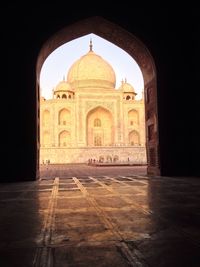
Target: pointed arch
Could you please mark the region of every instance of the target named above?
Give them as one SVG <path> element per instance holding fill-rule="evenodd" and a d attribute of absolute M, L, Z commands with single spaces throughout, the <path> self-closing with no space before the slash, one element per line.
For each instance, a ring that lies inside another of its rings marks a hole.
<path fill-rule="evenodd" d="M 113 144 L 114 139 L 113 124 L 113 117 L 110 111 L 104 107 L 98 106 L 89 111 L 87 115 L 86 122 L 86 126 L 87 132 L 86 136 L 87 140 L 87 145 L 90 146 L 108 146 L 112 144 Z"/>
<path fill-rule="evenodd" d="M 69 131 L 65 131 L 65 130 L 59 133 L 59 144 L 60 148 L 62 145 L 63 147 L 70 146 L 71 144 L 71 136 Z"/>
<path fill-rule="evenodd" d="M 62 94 L 62 99 L 67 99 L 67 98 L 66 94 Z"/>
<path fill-rule="evenodd" d="M 88 34 L 93 33 L 109 41 L 118 46 L 128 53 L 129 55 L 133 57 L 138 64 L 142 72 L 144 81 L 144 91 L 146 127 L 146 136 L 147 158 L 147 166 L 148 164 L 147 172 L 150 174 L 160 174 L 160 163 L 159 156 L 160 158 L 159 143 L 158 121 L 157 100 L 157 84 L 156 69 L 154 61 L 147 47 L 135 36 L 118 25 L 111 22 L 101 17 L 95 16 L 97 17 L 91 17 L 77 22 L 62 29 L 56 33 L 44 44 L 39 53 L 36 68 L 36 89 L 38 95 L 40 90 L 37 90 L 40 86 L 40 72 L 43 64 L 47 57 L 57 48 L 65 43 L 73 40 L 77 38 Z M 149 141 L 148 134 L 148 125 L 154 124 L 154 133 L 153 138 Z M 39 155 L 40 142 L 39 139 L 39 133 L 37 133 L 38 140 L 37 144 L 38 154 Z M 39 113 L 39 102 L 41 97 L 37 97 L 37 112 Z M 39 120 L 39 114 L 36 116 Z M 153 157 L 153 162 L 151 159 Z"/>
<path fill-rule="evenodd" d="M 60 110 L 58 116 L 58 121 L 59 125 L 68 125 L 69 127 L 71 120 L 71 115 L 69 110 L 65 108 L 64 108 Z"/>
<path fill-rule="evenodd" d="M 134 130 L 130 132 L 129 135 L 129 144 L 132 146 L 136 145 L 140 145 L 140 137 L 138 132 Z"/>
<path fill-rule="evenodd" d="M 129 109 L 128 116 L 128 121 L 130 126 L 134 125 L 139 123 L 139 115 L 137 110 L 133 109 L 131 109 L 130 111 Z"/>

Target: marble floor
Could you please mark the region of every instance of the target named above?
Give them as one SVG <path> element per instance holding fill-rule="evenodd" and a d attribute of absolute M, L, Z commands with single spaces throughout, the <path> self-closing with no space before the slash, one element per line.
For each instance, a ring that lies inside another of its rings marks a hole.
<path fill-rule="evenodd" d="M 0 184 L 0 267 L 80 267 L 126 267 L 130 266 L 143 267 L 200 267 L 200 179 L 191 177 L 149 177 L 145 175 L 128 172 L 117 174 L 109 171 L 109 175 L 99 175 L 97 171 L 95 175 L 68 175 L 45 177 L 38 181 L 32 182 L 8 183 Z"/>

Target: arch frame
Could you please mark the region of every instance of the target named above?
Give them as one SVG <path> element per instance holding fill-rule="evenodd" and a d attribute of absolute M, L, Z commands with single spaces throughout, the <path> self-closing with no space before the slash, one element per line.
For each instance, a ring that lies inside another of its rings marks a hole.
<path fill-rule="evenodd" d="M 111 42 L 127 52 L 130 56 L 134 58 L 141 70 L 143 76 L 144 82 L 145 117 L 147 161 L 147 174 L 160 175 L 160 158 L 158 122 L 157 95 L 157 73 L 154 61 L 147 47 L 136 37 L 134 35 L 118 25 L 98 16 L 90 17 L 65 27 L 56 33 L 44 43 L 39 53 L 36 66 L 36 81 L 37 103 L 36 103 L 37 119 L 37 177 L 39 177 L 39 152 L 40 146 L 39 133 L 40 125 L 39 127 L 40 115 L 40 74 L 42 66 L 47 57 L 58 47 L 70 41 L 88 34 L 93 33 Z M 149 138 L 149 127 L 153 125 L 154 130 Z"/>
<path fill-rule="evenodd" d="M 58 134 L 58 141 L 59 147 L 60 147 L 64 146 L 61 144 L 61 138 L 62 140 L 61 136 L 66 135 L 64 136 L 69 136 L 70 138 L 71 139 L 71 135 L 69 131 L 65 130 L 61 130 Z M 70 139 L 70 143 L 71 141 Z M 66 143 L 67 145 L 67 142 Z"/>
<path fill-rule="evenodd" d="M 136 134 L 137 138 L 138 138 L 138 142 L 135 144 L 140 145 L 140 136 L 137 130 L 132 130 L 128 133 L 129 139 L 129 143 L 132 143 L 130 141 L 131 137 L 130 139 L 131 135 Z"/>
<path fill-rule="evenodd" d="M 112 134 L 113 128 L 113 115 L 111 111 L 107 108 L 106 108 L 102 105 L 97 105 L 99 106 L 94 106 L 88 111 L 87 112 L 85 115 L 86 115 L 85 119 L 86 127 L 86 140 L 87 138 L 86 142 L 88 146 L 89 144 L 90 143 L 88 137 L 89 139 L 89 124 L 88 126 L 90 116 L 94 114 L 94 113 L 99 110 L 98 109 L 102 110 L 101 109 L 109 116 L 110 116 L 111 128 L 111 140 L 113 137 L 112 143 L 114 139 L 114 131 Z M 102 120 L 101 123 L 101 127 L 95 127 L 94 124 L 92 128 L 96 128 L 97 132 L 98 131 L 101 129 L 102 132 Z M 101 142 L 104 143 L 104 142 L 105 141 Z"/>
<path fill-rule="evenodd" d="M 62 108 L 58 111 L 58 124 L 61 125 L 62 125 L 62 117 L 63 115 L 61 114 L 65 113 L 66 115 L 66 113 L 70 115 L 71 115 L 71 113 L 70 109 L 66 108 L 66 107 Z"/>

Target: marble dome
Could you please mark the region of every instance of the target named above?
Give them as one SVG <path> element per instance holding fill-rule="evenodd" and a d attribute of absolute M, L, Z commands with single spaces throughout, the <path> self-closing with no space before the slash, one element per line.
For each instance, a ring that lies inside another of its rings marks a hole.
<path fill-rule="evenodd" d="M 77 88 L 92 87 L 95 88 L 93 89 L 102 87 L 108 89 L 113 89 L 115 88 L 116 80 L 115 72 L 110 64 L 100 56 L 93 52 L 91 41 L 90 43 L 90 49 L 88 53 L 84 55 L 73 64 L 69 70 L 67 76 L 67 81 L 72 87 Z"/>

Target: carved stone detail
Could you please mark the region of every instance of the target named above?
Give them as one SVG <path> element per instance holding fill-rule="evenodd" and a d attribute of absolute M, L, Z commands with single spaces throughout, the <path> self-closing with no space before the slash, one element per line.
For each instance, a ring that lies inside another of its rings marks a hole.
<path fill-rule="evenodd" d="M 113 102 L 109 102 L 97 101 L 86 101 L 85 104 L 85 112 L 87 113 L 91 110 L 100 106 L 104 108 L 109 110 L 110 112 L 114 113 L 114 107 Z"/>

